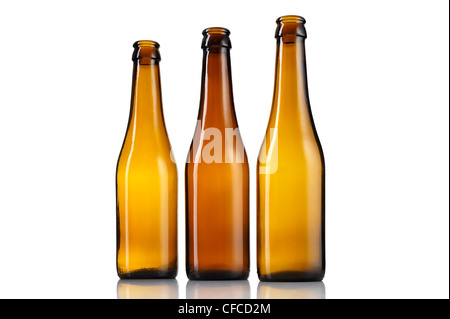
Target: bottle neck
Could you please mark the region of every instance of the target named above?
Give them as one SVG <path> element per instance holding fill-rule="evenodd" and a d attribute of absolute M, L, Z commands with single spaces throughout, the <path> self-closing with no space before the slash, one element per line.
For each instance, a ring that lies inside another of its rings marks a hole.
<path fill-rule="evenodd" d="M 301 118 L 309 121 L 309 102 L 306 69 L 305 48 L 304 43 L 306 38 L 298 36 L 277 37 L 276 69 L 274 97 L 272 110 L 276 112 L 277 116 L 281 116 L 286 115 L 287 118 L 296 119 Z"/>
<path fill-rule="evenodd" d="M 237 123 L 234 108 L 231 74 L 230 49 L 223 47 L 211 47 L 209 48 L 204 48 L 203 59 L 202 82 L 200 105 L 198 120 L 201 121 L 202 128 L 214 127 L 219 129 L 226 128 L 237 128 Z"/>
<path fill-rule="evenodd" d="M 153 131 L 161 129 L 164 125 L 162 110 L 161 95 L 160 76 L 159 63 L 155 60 L 151 60 L 151 63 L 143 59 L 134 62 L 133 73 L 133 80 L 131 106 L 131 125 L 134 126 L 137 131 Z"/>

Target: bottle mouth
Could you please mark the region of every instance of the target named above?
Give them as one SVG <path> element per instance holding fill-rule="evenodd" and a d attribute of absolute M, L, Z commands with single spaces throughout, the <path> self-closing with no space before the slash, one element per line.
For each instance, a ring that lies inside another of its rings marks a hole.
<path fill-rule="evenodd" d="M 217 47 L 231 48 L 231 42 L 229 36 L 230 32 L 227 28 L 219 27 L 211 27 L 203 30 L 202 35 L 203 33 L 203 38 L 201 47 L 202 49 L 209 48 L 219 48 Z"/>
<path fill-rule="evenodd" d="M 228 36 L 230 35 L 230 31 L 226 28 L 220 27 L 211 27 L 203 30 L 202 34 L 205 36 L 209 34 L 219 34 Z"/>
<path fill-rule="evenodd" d="M 150 40 L 138 40 L 140 41 L 136 41 L 133 46 L 136 48 L 137 47 L 153 47 L 158 49 L 160 46 L 158 42 Z"/>
<path fill-rule="evenodd" d="M 276 21 L 277 24 L 284 23 L 306 23 L 306 21 L 303 17 L 296 15 L 286 15 L 278 18 Z"/>
<path fill-rule="evenodd" d="M 159 49 L 160 46 L 158 42 L 150 40 L 140 40 L 133 43 L 134 51 L 132 57 L 133 62 L 139 61 L 140 64 L 153 64 L 161 60 Z"/>
<path fill-rule="evenodd" d="M 275 34 L 275 38 L 283 38 L 283 42 L 288 42 L 295 41 L 295 37 L 299 37 L 306 38 L 307 36 L 305 26 L 306 21 L 303 17 L 296 15 L 286 15 L 280 17 L 276 20 L 277 26 Z"/>

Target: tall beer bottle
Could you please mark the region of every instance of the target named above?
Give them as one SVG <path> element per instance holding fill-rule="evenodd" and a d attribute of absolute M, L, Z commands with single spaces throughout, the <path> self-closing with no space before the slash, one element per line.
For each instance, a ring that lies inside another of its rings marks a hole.
<path fill-rule="evenodd" d="M 132 59 L 134 63 L 130 114 L 127 131 L 117 164 L 116 181 L 117 216 L 117 271 L 120 278 L 174 278 L 177 273 L 177 172 L 176 165 L 171 154 L 171 148 L 165 126 L 162 108 L 159 61 L 160 61 L 159 44 L 153 41 L 139 41 L 134 44 L 134 51 Z"/>
<path fill-rule="evenodd" d="M 249 271 L 249 171 L 247 157 L 239 131 L 235 113 L 232 89 L 230 57 L 231 44 L 228 30 L 224 28 L 208 28 L 203 31 L 203 62 L 201 94 L 197 125 L 189 152 L 185 169 L 186 209 L 186 270 L 189 279 L 202 280 L 247 279 Z"/>
<path fill-rule="evenodd" d="M 312 117 L 308 94 L 305 54 L 305 20 L 298 16 L 283 16 L 278 19 L 275 37 L 277 41 L 275 83 L 272 108 L 266 134 L 259 155 L 257 167 L 257 265 L 259 280 L 264 281 L 319 281 L 323 279 L 325 270 L 324 205 L 324 157 Z"/>

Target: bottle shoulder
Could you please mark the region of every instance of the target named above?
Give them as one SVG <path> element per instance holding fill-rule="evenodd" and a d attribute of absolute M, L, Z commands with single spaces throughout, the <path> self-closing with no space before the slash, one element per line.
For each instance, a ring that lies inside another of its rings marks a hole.
<path fill-rule="evenodd" d="M 138 163 L 162 163 L 166 162 L 175 164 L 175 161 L 169 140 L 167 137 L 151 138 L 142 138 L 134 136 L 131 136 L 127 134 L 120 152 L 118 162 L 131 161 Z"/>
<path fill-rule="evenodd" d="M 313 130 L 289 129 L 269 126 L 263 139 L 258 156 L 258 163 L 269 163 L 271 159 L 276 158 L 277 162 L 282 161 L 301 161 L 307 158 L 315 158 L 318 160 L 323 157 L 322 147 L 317 135 Z"/>
<path fill-rule="evenodd" d="M 244 144 L 238 128 L 218 128 L 212 127 L 204 128 L 200 125 L 198 125 L 195 131 L 188 153 L 186 163 L 210 163 L 239 164 L 248 162 Z"/>

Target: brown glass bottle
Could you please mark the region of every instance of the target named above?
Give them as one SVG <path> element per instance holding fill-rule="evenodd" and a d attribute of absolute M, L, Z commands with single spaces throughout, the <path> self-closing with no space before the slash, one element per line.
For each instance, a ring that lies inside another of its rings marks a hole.
<path fill-rule="evenodd" d="M 325 170 L 323 153 L 314 124 L 309 101 L 306 72 L 305 45 L 306 32 L 304 26 L 305 20 L 298 16 L 283 16 L 277 20 L 276 38 L 277 42 L 275 85 L 272 109 L 264 141 L 262 145 L 258 161 L 257 170 L 257 260 L 258 275 L 261 281 L 318 281 L 323 279 L 325 270 Z"/>
<path fill-rule="evenodd" d="M 174 278 L 177 273 L 177 172 L 176 165 L 171 154 L 171 149 L 165 126 L 162 108 L 159 63 L 160 59 L 159 44 L 153 41 L 139 41 L 134 44 L 133 62 L 134 60 L 131 106 L 129 121 L 127 131 L 117 165 L 116 180 L 117 222 L 117 271 L 120 278 Z"/>
<path fill-rule="evenodd" d="M 200 106 L 196 130 L 190 148 L 185 169 L 186 209 L 186 270 L 189 279 L 204 280 L 247 279 L 249 271 L 249 171 L 247 157 L 239 131 L 235 113 L 232 90 L 230 55 L 231 44 L 228 30 L 223 28 L 210 28 L 203 31 L 203 64 Z"/>

